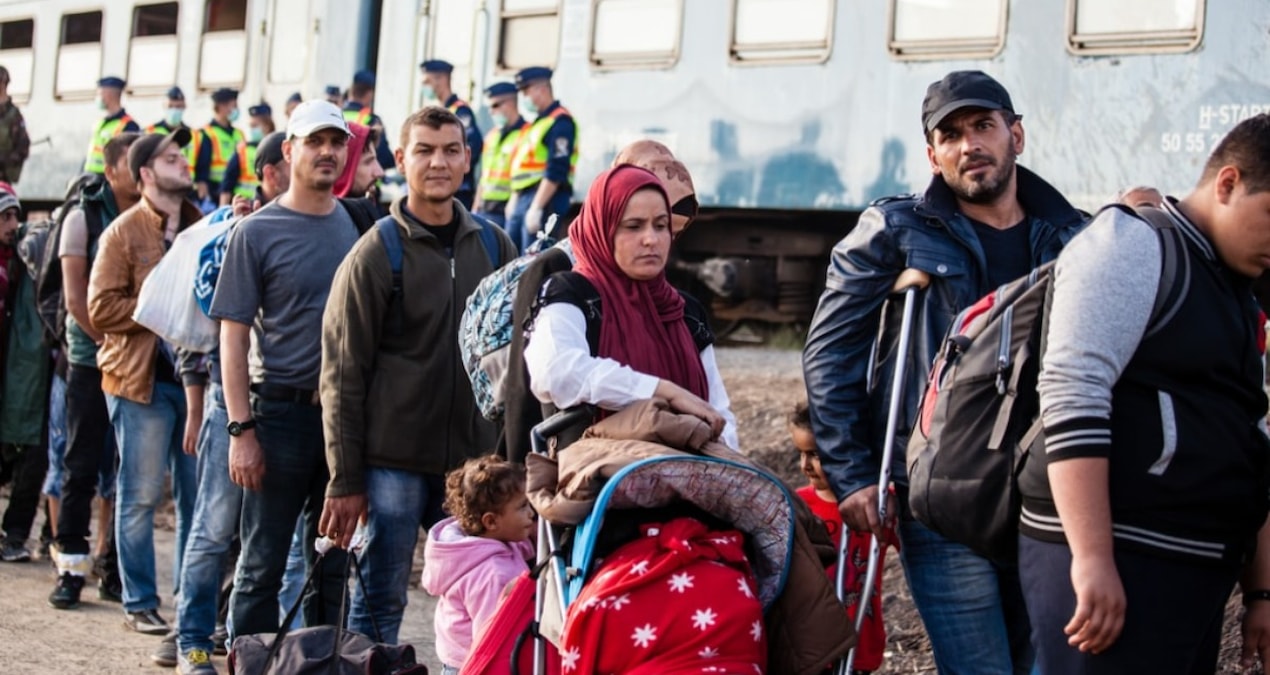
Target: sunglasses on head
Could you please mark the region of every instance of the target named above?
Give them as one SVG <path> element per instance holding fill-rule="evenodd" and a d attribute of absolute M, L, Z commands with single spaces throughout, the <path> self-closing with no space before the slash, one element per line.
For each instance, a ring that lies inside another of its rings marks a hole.
<path fill-rule="evenodd" d="M 690 219 L 697 217 L 699 210 L 699 204 L 694 195 L 690 194 L 677 201 L 671 208 L 671 214 L 676 215 L 683 216 Z"/>

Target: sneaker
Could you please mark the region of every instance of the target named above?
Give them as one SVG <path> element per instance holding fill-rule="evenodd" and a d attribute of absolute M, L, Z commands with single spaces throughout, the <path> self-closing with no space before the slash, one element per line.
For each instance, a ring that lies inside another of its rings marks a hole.
<path fill-rule="evenodd" d="M 199 649 L 192 649 L 179 656 L 179 661 L 177 665 L 177 672 L 181 675 L 217 675 L 218 671 L 211 660 L 211 656 L 206 651 Z"/>
<path fill-rule="evenodd" d="M 56 586 L 48 598 L 48 602 L 51 607 L 64 610 L 77 608 L 80 602 L 80 594 L 85 582 L 84 577 L 73 574 L 69 572 L 65 572 L 59 575 Z"/>
<path fill-rule="evenodd" d="M 220 656 L 224 656 L 228 654 L 227 645 L 228 638 L 227 627 L 223 624 L 218 624 L 211 637 L 212 641 L 214 645 L 213 654 Z"/>
<path fill-rule="evenodd" d="M 101 579 L 98 582 L 98 597 L 102 600 L 115 603 L 123 603 L 121 579 L 116 574 L 115 576 Z"/>
<path fill-rule="evenodd" d="M 24 542 L 10 541 L 7 540 L 0 549 L 0 560 L 7 562 L 27 562 L 31 560 L 32 556 L 31 552 L 26 546 Z"/>
<path fill-rule="evenodd" d="M 160 644 L 151 655 L 151 660 L 157 665 L 163 667 L 173 667 L 178 665 L 176 636 L 176 631 L 170 631 L 163 639 Z"/>
<path fill-rule="evenodd" d="M 170 631 L 170 627 L 155 609 L 146 609 L 133 612 L 125 612 L 125 628 L 144 634 L 155 635 L 165 635 Z"/>

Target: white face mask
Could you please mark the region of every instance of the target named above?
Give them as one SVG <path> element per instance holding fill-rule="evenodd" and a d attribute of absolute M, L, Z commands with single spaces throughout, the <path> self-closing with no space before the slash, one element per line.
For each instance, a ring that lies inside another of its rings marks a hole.
<path fill-rule="evenodd" d="M 436 94 L 434 89 L 430 85 L 424 84 L 420 93 L 425 101 L 432 101 L 437 100 Z"/>
<path fill-rule="evenodd" d="M 232 108 L 228 115 L 228 119 L 230 123 L 236 122 L 239 118 L 240 112 L 238 108 Z"/>
<path fill-rule="evenodd" d="M 95 105 L 97 109 L 103 111 L 107 109 L 104 99 L 99 96 L 95 98 Z"/>
<path fill-rule="evenodd" d="M 248 141 L 254 143 L 259 143 L 265 135 L 262 128 L 258 127 L 252 127 L 248 129 Z"/>
<path fill-rule="evenodd" d="M 495 113 L 491 116 L 494 126 L 497 128 L 503 128 L 508 124 L 508 120 L 506 116 L 501 113 Z"/>
<path fill-rule="evenodd" d="M 180 108 L 167 108 L 165 115 L 165 122 L 169 127 L 174 128 L 179 127 L 183 119 L 184 109 Z"/>
<path fill-rule="evenodd" d="M 535 116 L 539 111 L 535 103 L 526 96 L 521 103 L 521 106 L 524 116 Z"/>

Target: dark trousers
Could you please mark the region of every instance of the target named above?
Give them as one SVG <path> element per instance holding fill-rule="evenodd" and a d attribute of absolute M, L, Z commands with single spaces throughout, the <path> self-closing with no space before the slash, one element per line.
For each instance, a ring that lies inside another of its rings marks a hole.
<path fill-rule="evenodd" d="M 242 548 L 235 576 L 231 607 L 233 638 L 240 635 L 276 632 L 279 626 L 278 596 L 297 519 L 303 513 L 306 564 L 311 568 L 317 557 L 313 549 L 329 476 L 326 460 L 320 408 L 308 404 L 265 400 L 253 394 L 251 400 L 253 417 L 256 421 L 256 435 L 265 457 L 265 474 L 261 491 L 244 490 L 239 532 Z M 303 609 L 306 626 L 337 623 L 345 588 L 344 568 L 348 560 L 342 551 L 334 548 L 323 560 L 321 573 L 315 578 L 316 589 L 305 592 Z"/>
<path fill-rule="evenodd" d="M 28 539 L 39 505 L 43 480 L 48 467 L 48 455 L 46 450 L 38 446 L 28 445 L 10 445 L 3 447 L 3 462 L 11 465 L 12 486 L 9 505 L 5 511 L 1 526 L 7 539 L 17 543 L 23 543 Z"/>
<path fill-rule="evenodd" d="M 1041 675 L 1115 675 L 1125 673 L 1196 675 L 1216 672 L 1224 609 L 1239 573 L 1237 566 L 1173 560 L 1116 548 L 1115 564 L 1125 591 L 1127 605 L 1123 630 L 1112 646 L 1099 655 L 1083 653 L 1067 644 L 1068 636 L 1062 631 L 1075 612 L 1075 596 L 1070 580 L 1071 552 L 1067 545 L 1044 542 L 1021 536 L 1019 547 L 1019 570 L 1032 628 L 1032 639 L 1037 653 L 1036 664 Z"/>
<path fill-rule="evenodd" d="M 67 445 L 64 461 L 64 470 L 57 542 L 59 549 L 65 554 L 87 554 L 91 551 L 88 542 L 92 512 L 92 503 L 103 466 L 115 462 L 115 447 L 104 394 L 101 388 L 101 373 L 95 368 L 73 365 L 68 367 L 66 395 Z"/>

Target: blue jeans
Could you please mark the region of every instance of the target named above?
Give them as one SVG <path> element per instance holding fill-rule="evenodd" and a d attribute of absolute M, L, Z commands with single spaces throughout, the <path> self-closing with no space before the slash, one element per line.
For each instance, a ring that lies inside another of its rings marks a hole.
<path fill-rule="evenodd" d="M 180 571 L 193 513 L 197 486 L 196 458 L 184 454 L 181 447 L 186 413 L 184 393 L 180 385 L 167 382 L 155 382 L 150 405 L 107 395 L 107 405 L 120 451 L 115 530 L 122 578 L 124 610 L 130 612 L 158 608 L 159 602 L 156 585 L 154 541 L 154 513 L 163 496 L 165 469 L 171 471 L 173 496 L 176 504 L 177 536 L 173 575 L 179 592 Z"/>
<path fill-rule="evenodd" d="M 395 644 L 407 602 L 407 591 L 413 558 L 420 527 L 428 528 L 443 518 L 444 480 L 442 476 L 368 466 L 365 470 L 365 482 L 368 501 L 368 517 L 365 531 L 367 542 L 359 559 L 363 576 L 369 587 L 364 589 L 360 582 L 356 584 L 348 624 L 349 629 L 385 643 Z M 378 638 L 375 631 L 376 624 L 379 630 Z"/>
<path fill-rule="evenodd" d="M 43 494 L 58 499 L 62 497 L 62 485 L 65 475 L 65 461 L 68 439 L 67 414 L 67 382 L 61 376 L 54 374 L 50 391 L 48 433 L 48 450 L 49 464 L 42 489 Z M 97 493 L 104 501 L 114 500 L 116 477 L 113 438 L 108 438 L 109 457 L 102 463 L 98 478 Z"/>
<path fill-rule="evenodd" d="M 297 521 L 286 563 L 286 566 L 278 599 L 279 607 L 279 621 L 284 620 L 286 615 L 300 596 L 306 576 L 304 533 L 304 520 L 302 516 Z M 287 630 L 293 630 L 303 627 L 303 618 L 302 614 L 297 613 Z"/>
<path fill-rule="evenodd" d="M 242 488 L 231 480 L 228 467 L 229 437 L 226 431 L 228 420 L 221 387 L 212 383 L 206 390 L 203 421 L 199 431 L 197 464 L 198 468 L 198 492 L 190 534 L 186 545 L 180 583 L 182 591 L 177 607 L 178 645 L 182 653 L 195 648 L 211 652 L 213 647 L 211 637 L 216 625 L 222 575 L 233 537 L 237 532 L 242 502 Z"/>
<path fill-rule="evenodd" d="M 265 458 L 265 473 L 261 490 L 244 490 L 240 534 L 242 545 L 230 607 L 231 619 L 231 641 L 239 635 L 277 632 L 279 625 L 278 597 L 297 520 L 303 513 L 306 563 L 310 568 L 317 559 L 313 548 L 329 475 L 326 462 L 320 408 L 306 404 L 262 399 L 253 394 L 251 398 L 252 415 L 257 424 L 255 432 Z M 325 557 L 315 585 L 319 588 L 307 592 L 304 602 L 305 626 L 315 626 L 337 622 L 343 593 L 345 556 L 341 551 L 333 550 Z"/>
<path fill-rule="evenodd" d="M 913 598 L 930 639 L 938 672 L 942 675 L 993 675 L 1026 674 L 1031 672 L 1034 656 L 1030 643 L 1030 628 L 1019 583 L 1017 568 L 998 566 L 962 545 L 943 538 L 914 519 L 903 508 L 898 532 L 901 543 L 900 557 Z M 907 502 L 906 493 L 900 502 Z"/>
<path fill-rule="evenodd" d="M 537 236 L 528 232 L 525 227 L 525 216 L 533 201 L 539 185 L 517 192 L 514 210 L 508 214 L 505 229 L 513 243 L 517 245 L 519 251 L 523 252 Z M 568 212 L 571 196 L 571 191 L 563 186 L 553 196 L 544 212 L 542 226 L 545 230 L 549 218 L 554 214 L 563 219 Z"/>

